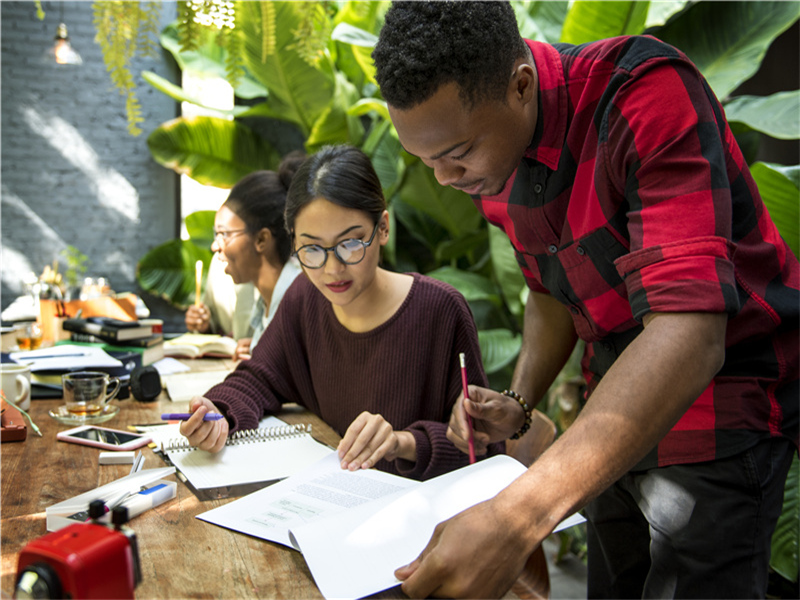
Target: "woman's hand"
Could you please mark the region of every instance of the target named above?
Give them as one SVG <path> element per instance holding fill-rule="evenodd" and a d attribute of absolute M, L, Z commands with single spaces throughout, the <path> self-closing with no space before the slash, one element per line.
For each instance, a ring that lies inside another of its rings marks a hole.
<path fill-rule="evenodd" d="M 191 445 L 210 452 L 218 452 L 223 448 L 228 437 L 229 428 L 228 421 L 224 418 L 212 421 L 203 421 L 204 415 L 211 412 L 218 413 L 217 409 L 211 401 L 203 397 L 195 397 L 190 404 L 190 411 L 193 415 L 187 420 L 180 423 L 180 433 L 186 437 Z"/>
<path fill-rule="evenodd" d="M 190 306 L 185 315 L 185 325 L 190 332 L 208 333 L 211 329 L 210 318 L 210 312 L 207 306 L 201 303 L 198 307 L 194 305 Z"/>
<path fill-rule="evenodd" d="M 372 414 L 365 411 L 360 414 L 349 427 L 337 449 L 342 468 L 352 471 L 371 468 L 381 459 L 392 461 L 399 457 L 412 461 L 416 461 L 416 443 L 412 434 L 404 431 L 396 432 L 391 425 L 379 414 Z"/>
<path fill-rule="evenodd" d="M 250 350 L 251 338 L 243 338 L 239 340 L 238 339 L 236 348 L 232 357 L 232 360 L 247 360 L 251 358 Z"/>

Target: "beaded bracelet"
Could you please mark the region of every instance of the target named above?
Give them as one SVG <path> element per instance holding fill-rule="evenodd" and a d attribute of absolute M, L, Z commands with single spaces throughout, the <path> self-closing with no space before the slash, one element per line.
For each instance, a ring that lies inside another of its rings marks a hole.
<path fill-rule="evenodd" d="M 501 393 L 517 401 L 522 407 L 525 413 L 525 419 L 524 423 L 518 431 L 509 438 L 512 440 L 516 440 L 523 436 L 530 428 L 532 411 L 529 407 L 524 399 L 516 392 L 512 390 L 506 389 Z"/>

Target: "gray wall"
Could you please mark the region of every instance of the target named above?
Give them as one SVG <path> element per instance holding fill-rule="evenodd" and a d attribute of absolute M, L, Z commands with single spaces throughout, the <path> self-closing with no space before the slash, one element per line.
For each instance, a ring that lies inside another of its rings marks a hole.
<path fill-rule="evenodd" d="M 143 110 L 142 134 L 134 138 L 128 133 L 124 97 L 112 89 L 95 36 L 91 2 L 41 2 L 46 15 L 43 21 L 38 20 L 34 2 L 4 2 L 0 3 L 2 22 L 1 190 L 2 307 L 6 308 L 22 290 L 21 279 L 29 270 L 39 274 L 68 244 L 76 247 L 90 258 L 88 274 L 107 277 L 115 291 L 140 291 L 135 281 L 136 263 L 147 250 L 178 235 L 178 176 L 153 161 L 146 145 L 147 134 L 163 122 L 175 117 L 179 108 L 176 102 L 150 87 L 140 76 L 141 70 L 150 70 L 177 83 L 180 73 L 171 56 L 160 48 L 158 58 L 138 59 L 132 70 L 137 82 L 137 94 Z M 63 10 L 71 42 L 84 59 L 81 66 L 58 65 L 42 57 L 52 42 Z M 161 4 L 162 27 L 176 18 L 174 1 Z M 174 313 L 165 304 L 150 296 L 142 295 L 153 312 Z"/>

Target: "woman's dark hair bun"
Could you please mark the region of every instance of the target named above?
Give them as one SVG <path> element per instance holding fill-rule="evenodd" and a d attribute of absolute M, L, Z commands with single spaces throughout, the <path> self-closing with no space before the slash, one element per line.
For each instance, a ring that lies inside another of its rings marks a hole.
<path fill-rule="evenodd" d="M 306 154 L 300 150 L 295 150 L 284 156 L 278 170 L 279 178 L 285 189 L 288 189 L 295 174 L 300 166 L 306 158 Z"/>

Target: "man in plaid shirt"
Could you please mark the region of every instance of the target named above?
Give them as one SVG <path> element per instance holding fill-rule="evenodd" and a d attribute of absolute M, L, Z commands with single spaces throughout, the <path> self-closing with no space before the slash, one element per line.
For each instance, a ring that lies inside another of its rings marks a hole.
<path fill-rule="evenodd" d="M 582 366 L 587 380 L 587 401 L 578 419 L 524 475 L 496 497 L 440 525 L 421 557 L 396 572 L 409 596 L 489 597 L 503 595 L 521 571 L 527 558 L 561 520 L 584 506 L 589 523 L 589 597 L 765 597 L 771 536 L 782 505 L 785 478 L 798 443 L 798 326 L 800 267 L 770 219 L 717 99 L 694 65 L 681 52 L 651 37 L 622 37 L 579 46 L 522 41 L 511 6 L 504 2 L 397 2 L 391 7 L 373 55 L 380 87 L 403 147 L 433 169 L 439 182 L 467 192 L 486 219 L 507 233 L 530 290 L 524 318 L 523 345 L 509 392 L 470 388 L 470 401 L 457 403 L 449 435 L 460 448 L 466 448 L 465 410 L 474 418 L 476 447 L 526 432 L 525 415 L 543 396 L 580 338 L 588 343 Z"/>

